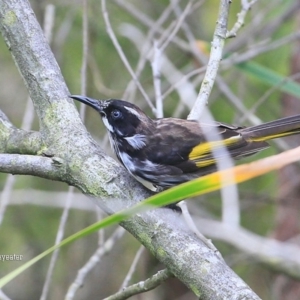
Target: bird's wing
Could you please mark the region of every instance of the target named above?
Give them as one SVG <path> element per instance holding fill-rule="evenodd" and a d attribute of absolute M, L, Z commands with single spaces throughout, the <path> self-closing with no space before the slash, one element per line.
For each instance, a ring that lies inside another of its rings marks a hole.
<path fill-rule="evenodd" d="M 241 127 L 234 126 L 219 122 L 215 122 L 210 124 L 184 120 L 168 118 L 164 119 L 156 120 L 156 133 L 150 137 L 147 156 L 154 162 L 164 167 L 170 166 L 175 167 L 183 171 L 183 173 L 196 172 L 203 168 L 208 168 L 202 172 L 207 173 L 210 168 L 215 165 L 216 161 L 223 158 L 226 154 L 224 148 L 225 146 L 232 158 L 238 158 L 253 154 L 269 146 L 264 142 L 247 142 L 240 133 Z M 207 141 L 206 136 L 215 135 L 216 129 L 219 135 L 215 140 Z M 155 148 L 150 146 L 155 144 Z"/>
<path fill-rule="evenodd" d="M 174 165 L 189 160 L 194 162 L 201 161 L 208 156 L 211 156 L 213 150 L 218 149 L 222 146 L 228 145 L 227 146 L 240 144 L 242 141 L 241 136 L 238 132 L 239 127 L 235 127 L 215 122 L 210 124 L 201 123 L 179 119 L 168 118 L 164 119 L 156 120 L 156 131 L 150 138 L 148 145 L 150 146 L 148 153 L 153 161 L 160 163 L 161 162 L 168 165 Z M 219 136 L 216 140 L 208 142 L 205 136 L 211 136 L 214 130 L 218 132 Z M 150 148 L 153 144 L 153 149 Z"/>

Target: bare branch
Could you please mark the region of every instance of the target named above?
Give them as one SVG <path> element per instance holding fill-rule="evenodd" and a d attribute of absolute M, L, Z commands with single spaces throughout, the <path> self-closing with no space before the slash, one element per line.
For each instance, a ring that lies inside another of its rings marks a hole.
<path fill-rule="evenodd" d="M 115 4 L 116 3 L 134 17 L 140 22 L 145 25 L 149 28 L 151 28 L 155 27 L 158 33 L 163 34 L 164 34 L 164 30 L 161 28 L 155 25 L 159 25 L 147 15 L 143 12 L 137 9 L 138 8 L 128 1 L 122 0 L 114 0 Z M 179 38 L 175 36 L 173 40 L 172 39 L 172 43 L 174 43 L 178 46 L 185 51 L 190 52 L 190 48 L 188 44 L 186 42 Z"/>
<path fill-rule="evenodd" d="M 106 7 L 106 0 L 101 0 L 102 6 L 103 16 L 105 21 L 107 32 L 111 39 L 121 59 L 140 91 L 147 102 L 147 103 L 152 110 L 155 115 L 156 111 L 155 108 L 146 92 L 145 91 L 142 86 L 135 74 L 128 61 L 112 29 Z"/>
<path fill-rule="evenodd" d="M 221 62 L 221 67 L 226 69 L 230 67 L 234 64 L 238 64 L 252 59 L 260 54 L 268 52 L 291 43 L 296 40 L 300 38 L 300 33 L 298 32 L 292 32 L 292 33 L 285 36 L 270 43 L 265 42 L 252 45 L 250 49 L 240 54 L 234 54 L 225 59 Z"/>
<path fill-rule="evenodd" d="M 166 49 L 167 47 L 174 38 L 174 37 L 177 33 L 181 27 L 181 26 L 185 19 L 188 14 L 191 10 L 192 2 L 194 1 L 189 1 L 184 10 L 181 14 L 177 21 L 173 30 L 168 35 L 166 39 L 162 45 L 159 47 L 161 47 L 161 51 L 165 51 L 165 47 Z M 178 4 L 177 1 L 171 1 L 173 2 L 172 5 L 176 5 Z M 164 40 L 164 37 L 163 38 Z"/>
<path fill-rule="evenodd" d="M 187 119 L 193 120 L 191 119 L 198 120 L 203 112 L 206 105 L 216 78 L 219 67 L 220 62 L 222 58 L 222 52 L 227 31 L 227 25 L 229 12 L 230 0 L 221 0 L 219 10 L 218 19 L 213 38 L 210 56 L 205 76 L 201 85 L 200 91 L 196 101 Z"/>
<path fill-rule="evenodd" d="M 194 86 L 188 80 L 176 67 L 168 57 L 163 53 L 161 53 L 161 72 L 167 80 L 173 85 L 175 85 L 175 88 L 182 102 L 186 104 L 188 107 L 192 107 L 194 99 L 196 98 L 196 94 Z M 143 54 L 143 46 L 147 41 L 142 33 L 139 29 L 132 26 L 128 24 L 124 24 L 121 29 L 122 34 L 131 40 L 135 45 L 138 50 Z M 179 85 L 177 83 L 180 81 Z M 146 58 L 149 59 L 149 56 Z"/>
<path fill-rule="evenodd" d="M 83 284 L 86 277 L 94 268 L 101 260 L 103 256 L 111 250 L 115 244 L 117 240 L 121 238 L 123 236 L 124 232 L 123 228 L 118 227 L 114 232 L 109 239 L 108 238 L 104 244 L 99 246 L 99 247 L 84 266 L 79 270 L 77 275 L 74 281 L 69 288 L 65 298 L 67 300 L 75 299 L 74 298 L 78 290 Z"/>
<path fill-rule="evenodd" d="M 9 174 L 6 179 L 4 187 L 2 192 L 0 195 L 0 223 L 1 225 L 4 218 L 5 212 L 11 198 L 11 196 L 13 188 L 15 181 L 15 176 Z"/>
<path fill-rule="evenodd" d="M 8 173 L 16 175 L 29 175 L 36 176 L 48 179 L 56 180 L 59 178 L 58 173 L 59 172 L 63 178 L 65 174 L 65 170 L 62 168 L 63 164 L 63 161 L 55 157 L 51 158 L 38 156 L 29 155 L 11 154 L 0 154 L 0 172 L 4 173 Z"/>
<path fill-rule="evenodd" d="M 43 146 L 42 138 L 39 132 L 21 130 L 13 126 L 4 113 L 0 109 L 0 153 L 8 153 L 31 154 L 36 154 L 40 151 Z M 26 118 L 26 122 L 30 122 L 30 120 Z M 29 109 L 26 109 L 27 112 Z"/>
<path fill-rule="evenodd" d="M 228 32 L 227 31 L 226 38 L 236 37 L 237 33 L 244 24 L 244 21 L 248 11 L 252 8 L 250 7 L 258 0 L 255 0 L 248 2 L 248 0 L 241 0 L 242 9 L 241 10 L 237 15 L 237 20 L 232 29 Z"/>
<path fill-rule="evenodd" d="M 144 252 L 145 248 L 142 246 L 140 246 L 140 247 L 136 253 L 136 254 L 131 265 L 129 270 L 120 288 L 120 291 L 126 288 L 127 287 L 136 268 L 137 264 L 139 261 L 143 252 Z"/>
<path fill-rule="evenodd" d="M 127 299 L 132 296 L 135 295 L 151 290 L 158 286 L 163 282 L 169 278 L 174 276 L 166 269 L 156 273 L 156 274 L 146 280 L 125 288 L 121 291 L 102 300 L 122 300 Z"/>
<path fill-rule="evenodd" d="M 74 194 L 74 187 L 69 187 L 65 206 L 60 220 L 59 227 L 57 232 L 55 241 L 55 245 L 58 245 L 62 240 L 64 236 L 65 228 L 67 221 L 70 209 Z M 40 297 L 40 300 L 46 300 L 48 295 L 49 289 L 51 282 L 55 265 L 57 261 L 60 250 L 60 248 L 58 248 L 52 253 L 51 258 L 47 272 L 45 281 L 43 287 L 42 293 Z"/>
<path fill-rule="evenodd" d="M 300 259 L 299 254 L 300 246 L 289 243 L 278 241 L 274 239 L 266 238 L 257 235 L 245 229 L 238 227 L 228 225 L 218 221 L 197 218 L 197 224 L 204 234 L 214 239 L 225 241 L 233 245 L 255 259 L 257 261 L 263 263 L 271 269 L 279 270 L 298 280 L 300 279 Z"/>
<path fill-rule="evenodd" d="M 53 30 L 55 18 L 55 7 L 53 4 L 49 4 L 47 5 L 46 5 L 44 17 L 44 22 L 43 27 L 45 36 L 49 44 L 51 43 L 52 39 Z"/>
<path fill-rule="evenodd" d="M 172 10 L 171 9 L 171 3 L 161 14 L 160 16 L 153 25 L 149 29 L 147 36 L 143 42 L 143 46 L 139 48 L 140 54 L 140 55 L 135 72 L 136 76 L 139 77 L 146 64 L 146 63 L 149 58 L 149 54 L 152 50 L 152 39 L 153 41 L 155 35 L 162 24 L 166 21 L 170 14 Z M 123 94 L 123 98 L 129 101 L 133 100 L 135 93 L 136 89 L 136 85 L 134 84 L 134 80 L 132 79 L 128 84 Z M 124 27 L 124 23 L 119 30 L 123 31 Z M 128 39 L 134 39 L 130 33 Z"/>
<path fill-rule="evenodd" d="M 79 92 L 83 95 L 86 95 L 87 73 L 88 51 L 89 50 L 88 43 L 88 5 L 87 0 L 83 0 L 83 22 L 82 26 L 83 42 L 83 50 L 81 70 L 81 92 Z M 86 105 L 85 105 L 81 103 L 80 106 L 80 115 L 82 120 L 84 121 L 85 115 Z"/>
<path fill-rule="evenodd" d="M 156 108 L 156 117 L 159 118 L 163 118 L 163 107 L 161 91 L 161 71 L 160 73 L 161 65 L 161 57 L 162 51 L 159 47 L 157 41 L 154 41 L 153 50 L 153 58 L 151 62 L 152 69 L 153 75 L 154 88 L 155 92 Z"/>

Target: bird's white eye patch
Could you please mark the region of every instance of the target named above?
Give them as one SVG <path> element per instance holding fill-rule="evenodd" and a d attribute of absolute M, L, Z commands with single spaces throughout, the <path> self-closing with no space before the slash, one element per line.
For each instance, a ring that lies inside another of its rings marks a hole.
<path fill-rule="evenodd" d="M 114 132 L 113 128 L 109 123 L 106 117 L 107 116 L 102 116 L 102 120 L 105 126 L 110 132 Z"/>
<path fill-rule="evenodd" d="M 136 116 L 140 119 L 140 113 L 133 108 L 125 106 L 124 107 L 125 109 L 130 112 Z"/>
<path fill-rule="evenodd" d="M 146 146 L 146 136 L 144 135 L 139 134 L 135 134 L 135 135 L 128 137 L 123 138 L 126 139 L 129 144 L 135 149 L 137 150 L 141 149 Z"/>

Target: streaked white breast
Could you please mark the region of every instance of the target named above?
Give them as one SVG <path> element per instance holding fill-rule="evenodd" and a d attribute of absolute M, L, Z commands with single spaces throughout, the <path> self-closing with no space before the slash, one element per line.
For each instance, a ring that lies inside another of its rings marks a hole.
<path fill-rule="evenodd" d="M 133 148 L 137 150 L 141 149 L 146 146 L 146 135 L 136 134 L 130 137 L 126 137 L 124 138 Z"/>
<path fill-rule="evenodd" d="M 155 192 L 157 191 L 157 187 L 155 185 L 148 181 L 140 177 L 135 175 L 135 172 L 137 168 L 139 169 L 140 167 L 134 165 L 133 158 L 126 153 L 122 152 L 119 153 L 119 154 L 122 161 L 124 165 L 130 174 L 137 180 L 147 188 Z M 142 168 L 141 169 L 142 171 Z"/>

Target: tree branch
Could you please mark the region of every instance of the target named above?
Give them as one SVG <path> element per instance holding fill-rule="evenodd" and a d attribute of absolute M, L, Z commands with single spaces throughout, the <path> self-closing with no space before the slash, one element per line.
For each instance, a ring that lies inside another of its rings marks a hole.
<path fill-rule="evenodd" d="M 135 295 L 140 294 L 153 289 L 158 286 L 163 282 L 170 278 L 173 275 L 166 269 L 159 271 L 155 274 L 146 280 L 137 283 L 127 287 L 113 295 L 109 296 L 103 300 L 122 300 L 127 299 L 132 296 Z"/>
<path fill-rule="evenodd" d="M 68 97 L 69 93 L 58 66 L 27 0 L 2 0 L 0 7 L 0 30 L 20 72 L 27 86 L 40 122 L 40 132 L 44 145 L 43 151 L 54 158 L 44 158 L 32 156 L 25 156 L 27 165 L 26 174 L 31 166 L 35 166 L 31 169 L 32 175 L 39 174 L 52 179 L 64 181 L 81 189 L 84 193 L 96 196 L 100 206 L 106 206 L 113 211 L 130 206 L 149 196 L 150 192 L 146 190 L 132 178 L 110 158 L 103 154 L 101 150 L 86 131 L 81 121 L 73 103 Z M 147 248 L 177 277 L 202 299 L 259 299 L 254 293 L 212 250 L 207 248 L 193 233 L 186 228 L 179 215 L 169 209 L 159 209 L 145 213 L 136 215 L 120 224 L 131 233 Z M 35 159 L 44 164 L 48 172 L 37 171 L 38 165 L 32 163 Z M 17 165 L 11 156 L 3 157 L 13 165 Z M 10 164 L 1 164 L 3 172 Z M 25 157 L 19 156 L 12 157 L 21 161 Z M 118 204 L 114 199 L 121 199 Z M 21 173 L 20 169 L 13 171 Z"/>
<path fill-rule="evenodd" d="M 205 76 L 202 82 L 199 94 L 193 107 L 188 117 L 189 120 L 199 120 L 204 108 L 207 104 L 212 88 L 216 79 L 221 59 L 222 59 L 222 53 L 227 32 L 227 25 L 230 5 L 231 1 L 229 0 L 221 0 L 220 2 L 218 18 L 217 23 L 215 30 L 211 49 L 210 56 L 206 71 Z"/>
<path fill-rule="evenodd" d="M 50 158 L 46 157 L 29 155 L 11 154 L 0 154 L 0 172 L 5 173 L 15 174 L 22 175 L 29 175 L 36 176 L 49 179 L 58 180 L 58 173 L 61 173 L 60 177 L 62 178 L 66 175 L 65 164 L 59 159 L 54 157 Z"/>
<path fill-rule="evenodd" d="M 211 238 L 221 240 L 232 245 L 252 257 L 257 261 L 266 265 L 268 268 L 282 272 L 298 280 L 300 279 L 300 256 L 299 258 L 300 246 L 286 242 L 282 242 L 274 239 L 262 237 L 240 227 L 236 227 L 214 220 L 210 220 L 198 218 L 196 221 L 199 228 L 202 228 L 203 233 L 211 237 Z"/>
<path fill-rule="evenodd" d="M 37 154 L 42 148 L 43 143 L 42 142 L 41 136 L 39 132 L 27 131 L 19 129 L 13 126 L 8 119 L 4 113 L 0 109 L 0 153 L 7 153 L 30 154 Z"/>

